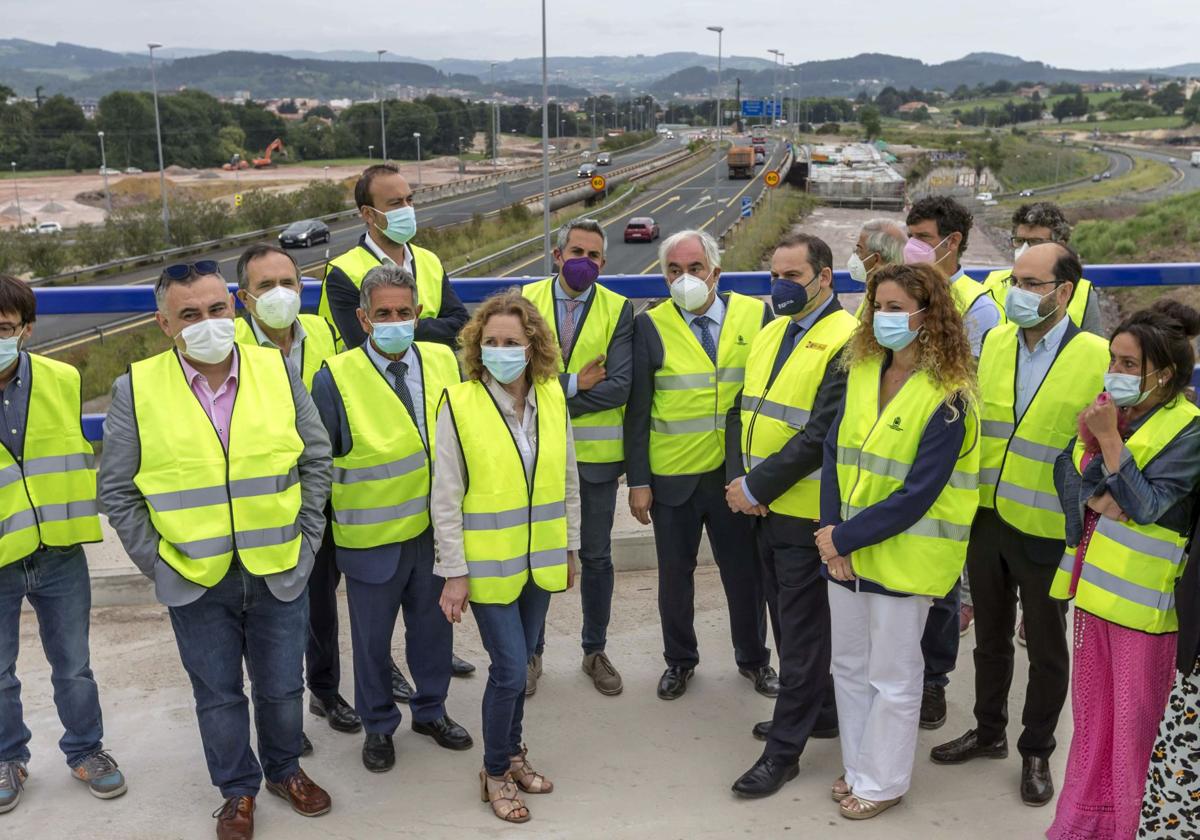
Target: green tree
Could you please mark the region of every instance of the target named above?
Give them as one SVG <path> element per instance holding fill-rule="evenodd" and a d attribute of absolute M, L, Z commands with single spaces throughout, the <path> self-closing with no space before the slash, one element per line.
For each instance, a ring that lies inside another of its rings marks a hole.
<path fill-rule="evenodd" d="M 225 161 L 231 162 L 235 155 L 243 159 L 247 158 L 245 133 L 238 125 L 225 125 L 218 130 L 219 150 L 220 157 Z"/>
<path fill-rule="evenodd" d="M 863 127 L 867 140 L 872 140 L 879 136 L 881 132 L 881 122 L 879 109 L 872 105 L 865 105 L 859 109 L 859 121 Z"/>
<path fill-rule="evenodd" d="M 1151 97 L 1151 101 L 1160 108 L 1167 116 L 1172 115 L 1185 104 L 1186 98 L 1180 85 L 1176 82 L 1172 82 L 1155 92 Z"/>
<path fill-rule="evenodd" d="M 1197 90 L 1183 108 L 1182 113 L 1188 126 L 1198 123 L 1200 123 L 1200 90 Z"/>
<path fill-rule="evenodd" d="M 124 91 L 117 91 L 102 97 L 99 102 L 96 127 L 105 132 L 107 154 L 110 164 L 121 168 L 136 167 L 148 170 L 157 168 L 154 113 L 150 94 Z"/>

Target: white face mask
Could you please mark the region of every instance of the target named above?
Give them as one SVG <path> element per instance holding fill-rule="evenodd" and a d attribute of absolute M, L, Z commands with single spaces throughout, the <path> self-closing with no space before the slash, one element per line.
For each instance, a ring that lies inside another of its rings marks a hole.
<path fill-rule="evenodd" d="M 674 302 L 682 309 L 690 312 L 700 308 L 708 301 L 710 290 L 705 280 L 690 274 L 684 273 L 670 284 L 670 295 Z"/>
<path fill-rule="evenodd" d="M 16 360 L 19 354 L 21 337 L 23 333 L 22 329 L 22 333 L 5 339 L 0 339 L 0 370 L 6 369 Z"/>
<path fill-rule="evenodd" d="M 190 359 L 206 364 L 215 364 L 225 360 L 233 350 L 235 326 L 232 318 L 210 318 L 185 326 L 179 334 L 184 343 L 184 355 Z"/>
<path fill-rule="evenodd" d="M 859 283 L 866 283 L 868 278 L 868 270 L 864 260 L 859 257 L 857 253 L 852 253 L 848 261 L 847 268 L 852 279 Z"/>
<path fill-rule="evenodd" d="M 256 304 L 255 314 L 262 323 L 273 329 L 282 329 L 290 326 L 295 321 L 301 307 L 301 299 L 299 294 L 292 289 L 277 285 L 259 297 L 249 296 L 255 300 Z"/>
<path fill-rule="evenodd" d="M 1026 252 L 1030 246 L 1028 242 L 1024 242 L 1014 250 L 1014 263 L 1022 257 Z"/>

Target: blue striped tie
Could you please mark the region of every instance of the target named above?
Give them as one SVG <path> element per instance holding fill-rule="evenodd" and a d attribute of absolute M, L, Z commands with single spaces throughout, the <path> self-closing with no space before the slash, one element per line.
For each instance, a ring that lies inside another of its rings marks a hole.
<path fill-rule="evenodd" d="M 700 343 L 712 362 L 716 365 L 717 349 L 713 336 L 708 325 L 714 323 L 713 319 L 707 316 L 699 316 L 694 319 L 694 323 L 698 325 L 700 330 Z"/>

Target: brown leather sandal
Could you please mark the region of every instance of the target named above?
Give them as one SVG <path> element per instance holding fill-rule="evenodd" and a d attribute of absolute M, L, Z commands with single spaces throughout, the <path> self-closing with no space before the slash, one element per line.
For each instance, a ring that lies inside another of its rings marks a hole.
<path fill-rule="evenodd" d="M 517 785 L 508 774 L 502 777 L 493 777 L 481 769 L 480 773 L 481 791 L 481 801 L 490 804 L 494 814 L 503 821 L 514 823 L 524 823 L 530 820 L 531 814 L 518 795 Z"/>
<path fill-rule="evenodd" d="M 554 784 L 533 769 L 527 758 L 528 747 L 522 745 L 521 753 L 510 758 L 509 776 L 523 792 L 531 794 L 545 794 L 553 792 Z"/>

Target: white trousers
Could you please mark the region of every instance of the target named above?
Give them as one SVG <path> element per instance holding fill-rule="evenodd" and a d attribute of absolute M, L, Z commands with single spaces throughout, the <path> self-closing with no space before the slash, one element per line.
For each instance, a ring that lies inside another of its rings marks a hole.
<path fill-rule="evenodd" d="M 906 793 L 910 786 L 918 735 L 924 673 L 921 639 L 932 599 L 922 596 L 899 597 L 851 591 L 830 581 L 828 586 L 832 636 L 832 665 L 846 782 L 857 796 L 874 801 L 893 799 Z"/>

